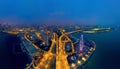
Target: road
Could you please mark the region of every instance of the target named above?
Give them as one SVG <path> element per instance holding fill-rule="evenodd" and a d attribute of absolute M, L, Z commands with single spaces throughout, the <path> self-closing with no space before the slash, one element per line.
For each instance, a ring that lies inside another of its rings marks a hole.
<path fill-rule="evenodd" d="M 33 68 L 36 69 L 50 69 L 50 64 L 53 59 L 56 58 L 56 69 L 70 69 L 70 67 L 68 63 L 67 58 L 68 55 L 65 51 L 65 43 L 67 42 L 71 42 L 72 46 L 72 52 L 70 53 L 74 53 L 74 47 L 72 42 L 67 35 L 77 32 L 80 32 L 82 30 L 76 30 L 78 31 L 74 31 L 62 34 L 58 39 L 58 35 L 55 33 L 53 33 L 52 43 L 48 52 L 45 52 L 43 55 L 43 57 L 36 67 Z M 53 54 L 52 51 L 54 47 L 55 43 L 56 45 L 56 54 Z M 36 49 L 41 50 L 39 47 L 32 43 L 32 44 Z M 65 39 L 67 40 L 62 40 L 63 37 L 67 38 Z M 25 38 L 29 41 L 31 40 L 27 39 L 26 35 Z"/>
<path fill-rule="evenodd" d="M 68 36 L 67 35 L 77 32 L 80 32 L 82 30 L 76 30 L 78 31 L 74 31 L 62 34 L 59 38 L 59 44 L 56 50 L 57 50 L 56 53 L 57 51 L 56 56 L 56 69 L 70 69 L 70 67 L 68 63 L 67 58 L 68 54 L 66 53 L 65 52 L 65 45 L 64 47 L 65 44 L 63 43 L 71 41 Z M 67 41 L 63 42 L 65 40 L 62 40 L 63 36 L 64 38 L 66 35 Z M 74 51 L 74 47 L 72 45 L 72 51 L 73 49 L 72 54 Z M 71 42 L 71 43 L 72 43 L 73 42 Z"/>
<path fill-rule="evenodd" d="M 43 57 L 39 63 L 35 68 L 36 69 L 50 69 L 50 63 L 51 63 L 54 58 L 55 60 L 55 56 L 52 52 L 52 50 L 54 46 L 55 43 L 56 45 L 56 40 L 55 39 L 57 38 L 55 32 L 53 35 L 52 43 L 49 51 L 44 53 L 43 56 Z"/>

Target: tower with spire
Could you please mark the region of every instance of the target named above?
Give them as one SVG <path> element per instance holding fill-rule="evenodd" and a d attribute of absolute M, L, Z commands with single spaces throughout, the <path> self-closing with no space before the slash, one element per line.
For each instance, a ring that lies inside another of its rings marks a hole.
<path fill-rule="evenodd" d="M 82 52 L 83 50 L 84 45 L 83 34 L 82 34 L 80 38 L 79 44 L 80 42 L 79 47 L 79 52 Z"/>

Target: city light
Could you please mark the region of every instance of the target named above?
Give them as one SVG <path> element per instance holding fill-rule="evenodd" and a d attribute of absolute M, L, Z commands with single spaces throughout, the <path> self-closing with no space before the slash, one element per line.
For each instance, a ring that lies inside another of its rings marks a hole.
<path fill-rule="evenodd" d="M 79 60 L 76 62 L 80 65 L 81 65 L 81 61 Z"/>
<path fill-rule="evenodd" d="M 84 58 L 83 56 L 82 59 L 85 63 L 86 59 L 85 56 Z"/>
<path fill-rule="evenodd" d="M 74 67 L 76 66 L 73 62 L 71 66 Z"/>

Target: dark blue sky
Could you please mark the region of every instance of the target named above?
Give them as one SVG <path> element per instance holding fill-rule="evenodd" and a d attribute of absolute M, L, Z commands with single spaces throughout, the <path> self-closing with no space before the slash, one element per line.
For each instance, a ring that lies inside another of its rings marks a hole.
<path fill-rule="evenodd" d="M 82 24 L 80 23 L 89 24 L 116 24 L 116 25 L 120 23 L 120 0 L 0 0 L 0 20 L 3 20 L 8 22 L 9 23 L 77 23 Z"/>

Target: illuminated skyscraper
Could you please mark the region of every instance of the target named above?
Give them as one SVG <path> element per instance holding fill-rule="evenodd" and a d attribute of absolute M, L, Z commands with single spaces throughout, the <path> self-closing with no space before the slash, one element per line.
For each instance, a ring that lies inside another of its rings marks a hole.
<path fill-rule="evenodd" d="M 80 40 L 79 44 L 80 42 L 79 47 L 79 52 L 82 52 L 83 50 L 84 43 L 83 36 L 84 35 L 81 35 Z"/>

